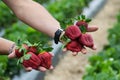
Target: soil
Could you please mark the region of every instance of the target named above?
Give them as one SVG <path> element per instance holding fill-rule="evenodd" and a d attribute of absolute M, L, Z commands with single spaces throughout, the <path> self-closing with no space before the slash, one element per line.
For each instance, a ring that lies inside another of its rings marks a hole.
<path fill-rule="evenodd" d="M 62 57 L 58 64 L 53 71 L 49 72 L 46 73 L 45 80 L 82 80 L 82 77 L 85 73 L 85 67 L 86 67 L 88 63 L 89 65 L 88 58 L 91 56 L 97 54 L 101 49 L 102 51 L 103 46 L 107 44 L 108 43 L 107 39 L 108 31 L 109 28 L 112 28 L 116 20 L 116 16 L 117 14 L 120 10 L 120 0 L 107 0 L 107 3 L 106 4 L 98 14 L 93 18 L 91 23 L 89 24 L 92 25 L 97 25 L 99 28 L 99 30 L 95 32 L 91 33 L 89 33 L 93 36 L 96 47 L 97 45 L 97 49 L 96 51 L 90 50 L 92 49 L 86 48 L 88 49 L 88 53 L 87 54 L 83 54 L 79 53 L 77 56 L 73 56 L 72 57 L 71 52 L 66 53 L 64 57 Z"/>

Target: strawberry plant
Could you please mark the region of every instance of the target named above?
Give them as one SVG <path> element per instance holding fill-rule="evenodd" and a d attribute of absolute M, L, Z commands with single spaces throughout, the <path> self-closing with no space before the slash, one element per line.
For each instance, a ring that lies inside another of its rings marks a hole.
<path fill-rule="evenodd" d="M 1 1 L 0 2 L 0 26 L 1 28 L 5 27 L 9 27 L 14 23 L 18 21 L 18 20 L 9 8 Z"/>

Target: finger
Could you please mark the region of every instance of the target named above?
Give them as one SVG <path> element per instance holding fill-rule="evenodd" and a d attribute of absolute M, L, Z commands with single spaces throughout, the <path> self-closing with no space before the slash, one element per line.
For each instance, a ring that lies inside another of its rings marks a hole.
<path fill-rule="evenodd" d="M 49 52 L 52 57 L 55 55 L 51 52 Z"/>
<path fill-rule="evenodd" d="M 13 52 L 7 56 L 9 57 L 7 58 L 15 58 L 16 56 L 14 52 Z"/>
<path fill-rule="evenodd" d="M 68 50 L 65 48 L 61 51 L 66 52 Z"/>
<path fill-rule="evenodd" d="M 88 27 L 87 32 L 93 32 L 98 30 L 98 27 L 94 26 L 95 27 Z"/>
<path fill-rule="evenodd" d="M 43 72 L 45 72 L 47 69 L 44 67 L 41 66 L 37 69 Z"/>
<path fill-rule="evenodd" d="M 32 67 L 28 67 L 24 69 L 27 71 L 28 72 L 32 71 Z"/>
<path fill-rule="evenodd" d="M 97 48 L 95 45 L 91 48 L 94 50 L 98 49 Z"/>
<path fill-rule="evenodd" d="M 79 53 L 77 52 L 73 52 L 72 55 L 75 56 Z"/>
<path fill-rule="evenodd" d="M 51 70 L 55 69 L 54 68 L 51 64 L 50 69 Z"/>
<path fill-rule="evenodd" d="M 84 46 L 81 50 L 82 53 L 85 54 L 87 53 L 87 51 Z"/>

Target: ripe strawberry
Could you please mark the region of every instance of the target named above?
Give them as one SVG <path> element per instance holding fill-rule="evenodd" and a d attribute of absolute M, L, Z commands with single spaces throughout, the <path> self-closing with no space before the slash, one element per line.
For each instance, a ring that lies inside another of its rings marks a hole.
<path fill-rule="evenodd" d="M 41 63 L 41 61 L 38 57 L 38 56 L 31 52 L 26 53 L 31 55 L 30 59 L 26 60 L 25 61 L 24 59 L 22 64 L 25 65 L 23 66 L 27 68 L 28 67 L 32 67 L 32 68 L 37 70 Z"/>
<path fill-rule="evenodd" d="M 37 48 L 34 46 L 30 46 L 28 49 L 29 52 L 37 53 Z"/>
<path fill-rule="evenodd" d="M 19 49 L 15 49 L 15 54 L 17 58 L 19 58 L 23 56 L 23 51 L 21 52 L 19 52 Z"/>
<path fill-rule="evenodd" d="M 24 52 L 24 50 L 21 50 L 21 53 L 20 50 L 20 49 L 24 49 L 23 48 L 28 52 L 29 47 L 25 44 L 23 44 L 21 48 L 15 49 L 15 53 L 17 58 L 19 58 L 23 56 Z"/>
<path fill-rule="evenodd" d="M 82 20 L 77 22 L 76 21 L 76 25 L 80 27 L 82 26 L 86 27 L 87 30 L 88 26 L 87 22 L 86 22 Z"/>
<path fill-rule="evenodd" d="M 49 69 L 52 64 L 52 55 L 51 54 L 47 52 L 43 52 L 43 53 L 38 54 L 38 56 L 41 61 L 41 62 L 40 66 L 45 67 L 47 69 Z"/>
<path fill-rule="evenodd" d="M 82 20 L 80 22 L 79 20 L 76 24 L 80 29 L 82 33 L 86 33 L 87 29 L 88 29 L 88 25 L 87 22 L 86 22 Z"/>
<path fill-rule="evenodd" d="M 91 49 L 94 45 L 92 36 L 89 34 L 82 34 L 78 41 L 82 44 L 88 47 L 91 47 Z"/>
<path fill-rule="evenodd" d="M 65 31 L 65 35 L 72 40 L 74 40 L 80 36 L 81 36 L 81 32 L 79 28 L 77 26 L 73 25 L 71 26 L 69 26 Z"/>
<path fill-rule="evenodd" d="M 80 52 L 83 46 L 78 42 L 76 41 L 73 41 L 69 42 L 66 46 L 67 50 L 69 50 L 73 52 Z"/>

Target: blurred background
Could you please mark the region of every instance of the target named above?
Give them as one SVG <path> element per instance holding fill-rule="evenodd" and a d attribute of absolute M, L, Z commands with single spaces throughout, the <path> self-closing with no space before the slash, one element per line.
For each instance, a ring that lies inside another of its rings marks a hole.
<path fill-rule="evenodd" d="M 44 6 L 60 23 L 63 29 L 66 27 L 65 23 L 71 19 L 83 13 L 84 15 L 84 13 L 90 17 L 92 18 L 92 22 L 88 25 L 95 25 L 99 27 L 99 30 L 93 33 L 89 33 L 93 36 L 97 49 L 96 51 L 90 50 L 88 47 L 88 53 L 85 55 L 80 53 L 78 56 L 73 57 L 70 52 L 64 54 L 60 51 L 62 55 L 59 55 L 56 60 L 58 60 L 54 70 L 52 71 L 47 71 L 41 78 L 41 74 L 35 74 L 35 80 L 120 80 L 120 29 L 120 0 L 36 0 L 34 1 L 38 2 Z M 37 31 L 33 29 L 29 26 L 23 23 L 19 20 L 16 17 L 8 7 L 1 1 L 0 2 L 0 36 L 10 40 L 15 41 L 20 37 L 24 40 L 24 39 L 28 39 L 31 42 L 37 42 L 41 40 L 45 40 L 45 44 L 48 40 L 52 40 L 48 36 Z M 20 65 L 18 66 L 16 65 L 17 61 L 16 59 L 9 59 L 5 56 L 1 55 L 0 58 L 0 80 L 24 80 L 26 79 L 24 75 L 22 76 L 25 78 L 20 79 L 20 78 L 23 73 L 20 72 L 24 69 Z M 19 77 L 14 79 L 15 76 L 21 76 Z M 26 77 L 30 77 L 32 75 L 30 75 Z M 28 78 L 30 80 L 34 80 L 32 79 Z M 100 5 L 97 7 L 95 6 Z M 88 14 L 91 13 L 91 15 Z M 25 72 L 24 72 L 24 73 L 28 74 Z M 53 61 L 54 63 L 54 58 Z"/>

